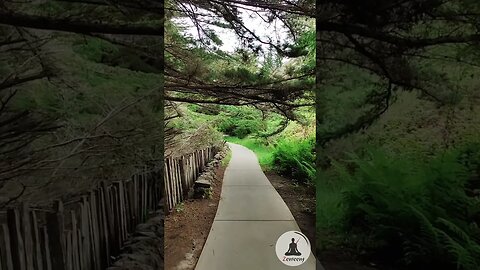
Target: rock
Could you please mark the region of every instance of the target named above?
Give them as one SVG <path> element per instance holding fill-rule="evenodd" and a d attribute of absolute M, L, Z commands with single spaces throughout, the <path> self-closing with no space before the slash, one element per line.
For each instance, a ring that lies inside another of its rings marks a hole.
<path fill-rule="evenodd" d="M 203 199 L 204 197 L 204 196 L 209 188 L 199 187 L 198 187 L 194 189 L 194 198 L 197 199 Z"/>
<path fill-rule="evenodd" d="M 194 188 L 210 188 L 211 186 L 211 182 L 205 179 L 203 179 L 195 181 L 195 185 Z"/>
<path fill-rule="evenodd" d="M 122 249 L 122 253 L 117 257 L 113 265 L 106 270 L 159 270 L 163 269 L 164 260 L 163 245 L 163 213 L 159 213 L 156 217 L 149 219 L 146 223 L 138 225 L 135 232 Z"/>

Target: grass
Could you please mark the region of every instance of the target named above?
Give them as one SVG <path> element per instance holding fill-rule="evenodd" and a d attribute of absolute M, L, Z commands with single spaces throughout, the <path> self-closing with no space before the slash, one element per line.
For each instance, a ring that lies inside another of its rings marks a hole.
<path fill-rule="evenodd" d="M 222 166 L 226 167 L 229 163 L 232 157 L 232 151 L 229 149 L 228 148 L 226 156 L 223 158 L 222 162 Z"/>
<path fill-rule="evenodd" d="M 257 156 L 259 162 L 263 170 L 270 170 L 273 165 L 273 148 L 267 145 L 260 140 L 255 138 L 247 137 L 242 139 L 235 137 L 227 136 L 229 137 L 224 137 L 226 141 L 244 146 L 253 151 Z"/>

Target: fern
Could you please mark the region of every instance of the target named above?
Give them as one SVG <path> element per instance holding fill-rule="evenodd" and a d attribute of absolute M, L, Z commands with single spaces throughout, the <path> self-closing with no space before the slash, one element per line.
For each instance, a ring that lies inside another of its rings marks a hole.
<path fill-rule="evenodd" d="M 409 208 L 412 214 L 416 217 L 418 222 L 420 226 L 420 238 L 429 246 L 434 248 L 433 253 L 437 254 L 441 253 L 439 251 L 440 245 L 439 238 L 437 233 L 437 229 L 434 226 L 432 222 L 428 219 L 424 213 L 423 213 L 413 205 L 409 205 Z"/>
<path fill-rule="evenodd" d="M 444 246 L 447 251 L 456 261 L 456 265 L 458 270 L 478 270 L 478 265 L 476 262 L 476 260 L 469 251 L 468 249 L 458 242 L 445 232 L 437 229 L 437 232 L 444 245 Z"/>
<path fill-rule="evenodd" d="M 281 173 L 290 176 L 296 180 L 304 182 L 308 181 L 314 183 L 316 174 L 314 149 L 315 144 L 314 137 L 308 139 L 286 138 L 283 139 L 278 142 L 274 149 L 273 158 L 276 169 Z"/>
<path fill-rule="evenodd" d="M 452 151 L 427 163 L 399 157 L 391 158 L 382 153 L 372 152 L 366 157 L 351 155 L 350 166 L 356 169 L 348 170 L 346 165 L 337 161 L 332 162 L 344 186 L 342 201 L 344 208 L 344 227 L 346 233 L 356 235 L 350 239 L 357 248 L 375 253 L 382 252 L 409 266 L 449 269 L 474 270 L 480 269 L 480 248 L 479 239 L 480 231 L 477 224 L 471 219 L 479 208 L 478 202 L 465 194 L 465 183 L 469 180 L 465 167 L 458 161 L 458 153 Z"/>

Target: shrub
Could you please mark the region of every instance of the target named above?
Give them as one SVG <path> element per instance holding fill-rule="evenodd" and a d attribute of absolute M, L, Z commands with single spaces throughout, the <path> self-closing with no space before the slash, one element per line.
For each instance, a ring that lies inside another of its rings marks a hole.
<path fill-rule="evenodd" d="M 280 139 L 274 148 L 273 155 L 273 160 L 276 168 L 280 173 L 291 177 L 298 181 L 303 182 L 309 181 L 313 183 L 315 178 L 316 169 L 315 168 L 315 141 L 313 137 L 307 139 L 291 137 L 285 137 Z"/>
<path fill-rule="evenodd" d="M 345 212 L 343 227 L 350 244 L 390 262 L 400 262 L 408 266 L 433 269 L 458 269 L 469 270 L 480 269 L 480 231 L 475 220 L 478 216 L 480 207 L 478 198 L 468 196 L 465 188 L 470 178 L 469 171 L 460 159 L 464 154 L 458 151 L 451 151 L 428 162 L 398 157 L 392 158 L 378 152 L 372 153 L 366 158 L 352 156 L 353 169 L 347 169 L 347 166 L 335 164 L 345 186 L 343 201 Z"/>
<path fill-rule="evenodd" d="M 217 125 L 218 130 L 228 135 L 237 137 L 242 139 L 252 134 L 258 133 L 264 129 L 262 121 L 258 112 L 253 109 L 249 108 L 232 108 L 228 107 L 231 113 L 227 114 L 223 114 L 219 117 L 219 121 Z"/>

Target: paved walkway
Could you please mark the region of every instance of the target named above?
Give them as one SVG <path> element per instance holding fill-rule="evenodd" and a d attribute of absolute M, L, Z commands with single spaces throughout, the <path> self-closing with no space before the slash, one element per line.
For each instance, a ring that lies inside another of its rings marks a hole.
<path fill-rule="evenodd" d="M 232 154 L 232 158 L 225 172 L 221 196 L 215 219 L 195 270 L 295 270 L 315 270 L 315 258 L 312 252 L 304 265 L 293 267 L 284 265 L 277 257 L 275 251 L 275 245 L 279 236 L 290 230 L 300 230 L 290 211 L 285 203 L 262 171 L 255 154 L 251 150 L 239 145 L 229 143 Z"/>

